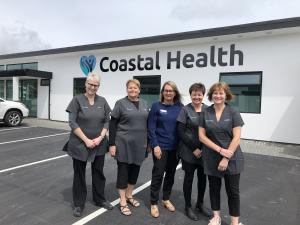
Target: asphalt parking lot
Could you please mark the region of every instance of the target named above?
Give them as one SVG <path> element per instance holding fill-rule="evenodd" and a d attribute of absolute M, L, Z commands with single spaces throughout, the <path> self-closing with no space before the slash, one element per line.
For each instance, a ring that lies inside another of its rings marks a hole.
<path fill-rule="evenodd" d="M 140 207 L 132 210 L 133 215 L 129 217 L 122 216 L 118 209 L 118 195 L 115 187 L 116 175 L 116 162 L 107 154 L 105 163 L 106 187 L 106 198 L 116 206 L 113 211 L 107 211 L 94 205 L 91 199 L 91 184 L 90 167 L 87 168 L 87 178 L 88 194 L 86 206 L 82 218 L 73 218 L 71 206 L 72 202 L 71 189 L 73 172 L 72 167 L 72 160 L 60 150 L 68 137 L 69 131 L 66 123 L 50 121 L 25 120 L 22 126 L 17 128 L 11 128 L 0 125 L 0 224 L 7 225 L 64 224 L 101 224 L 105 225 L 128 224 L 144 225 L 157 224 L 161 225 L 182 224 L 192 224 L 205 225 L 209 222 L 207 218 L 201 217 L 200 221 L 195 222 L 188 219 L 184 214 L 184 202 L 182 190 L 184 172 L 178 168 L 171 198 L 177 208 L 176 212 L 171 213 L 160 207 L 160 217 L 155 219 L 150 216 L 149 209 L 149 182 L 151 178 L 152 161 L 151 157 L 146 159 L 141 169 L 135 196 L 142 203 Z M 246 225 L 298 225 L 300 220 L 300 146 L 255 142 L 246 140 L 241 143 L 245 153 L 246 162 L 245 170 L 241 178 L 241 221 Z M 230 225 L 225 191 L 223 186 L 222 191 L 222 225 Z M 205 205 L 209 207 L 208 190 L 205 197 Z M 193 190 L 196 190 L 196 177 Z M 194 191 L 191 198 L 196 199 Z"/>

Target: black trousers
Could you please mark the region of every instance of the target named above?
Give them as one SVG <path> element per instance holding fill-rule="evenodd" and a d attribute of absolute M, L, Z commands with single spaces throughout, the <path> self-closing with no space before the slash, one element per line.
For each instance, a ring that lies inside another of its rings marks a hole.
<path fill-rule="evenodd" d="M 159 199 L 159 194 L 162 183 L 163 182 L 163 196 L 163 200 L 169 200 L 174 182 L 174 178 L 178 161 L 177 155 L 175 150 L 162 150 L 162 154 L 161 159 L 157 159 L 152 153 L 153 161 L 154 165 L 153 163 L 152 175 L 150 191 L 150 200 L 152 205 L 157 204 Z M 163 178 L 165 172 L 164 183 Z"/>
<path fill-rule="evenodd" d="M 224 177 L 225 183 L 225 187 L 228 199 L 229 214 L 232 216 L 239 217 L 240 215 L 240 205 L 239 186 L 240 174 L 235 174 L 237 175 L 225 175 Z M 211 207 L 213 211 L 219 211 L 220 209 L 220 191 L 222 183 L 222 178 L 208 175 L 209 184 L 210 194 Z"/>
<path fill-rule="evenodd" d="M 73 158 L 73 167 L 74 171 L 73 186 L 73 202 L 75 207 L 80 206 L 80 207 L 84 207 L 85 201 L 86 201 L 87 191 L 85 175 L 86 173 L 86 168 L 87 162 L 85 161 L 81 161 Z M 103 172 L 104 161 L 105 155 L 101 155 L 103 156 L 96 156 L 94 160 L 95 161 L 91 163 L 92 179 L 92 189 L 93 201 L 96 203 L 101 203 L 105 201 L 104 193 L 105 183 L 106 179 Z"/>
<path fill-rule="evenodd" d="M 203 203 L 204 196 L 206 187 L 206 176 L 204 173 L 203 165 L 199 164 L 192 164 L 182 160 L 182 167 L 185 172 L 184 180 L 183 185 L 183 189 L 185 201 L 185 207 L 187 208 L 191 207 L 191 198 L 192 188 L 194 176 L 194 171 L 197 170 L 197 175 L 198 181 L 197 186 L 198 190 L 197 197 L 197 204 Z"/>
<path fill-rule="evenodd" d="M 140 169 L 140 166 L 138 165 L 121 162 L 117 161 L 118 169 L 117 180 L 116 185 L 117 189 L 126 189 L 128 185 L 128 184 L 133 185 L 135 185 L 137 181 Z"/>

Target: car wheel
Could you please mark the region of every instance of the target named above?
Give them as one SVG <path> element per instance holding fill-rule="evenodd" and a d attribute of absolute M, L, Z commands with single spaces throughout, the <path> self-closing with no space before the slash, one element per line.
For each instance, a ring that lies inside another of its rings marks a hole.
<path fill-rule="evenodd" d="M 22 116 L 20 112 L 16 111 L 9 111 L 5 116 L 5 120 L 4 118 L 5 123 L 9 126 L 16 126 L 20 125 L 20 124 L 22 120 Z"/>

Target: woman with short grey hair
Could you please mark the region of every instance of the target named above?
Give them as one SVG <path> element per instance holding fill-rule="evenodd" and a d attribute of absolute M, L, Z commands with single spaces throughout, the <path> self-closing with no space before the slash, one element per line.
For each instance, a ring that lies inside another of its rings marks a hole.
<path fill-rule="evenodd" d="M 106 135 L 108 129 L 109 117 L 111 110 L 105 98 L 96 94 L 100 85 L 100 76 L 94 73 L 90 73 L 87 77 L 85 84 L 85 93 L 74 97 L 69 104 L 66 110 L 69 114 L 69 123 L 71 130 L 67 151 L 73 160 L 74 177 L 73 180 L 73 202 L 74 206 L 73 213 L 74 217 L 80 217 L 84 208 L 87 192 L 85 176 L 86 165 L 89 160 L 91 162 L 92 178 L 92 188 L 93 198 L 95 205 L 109 209 L 113 208 L 111 204 L 105 200 L 104 191 L 105 183 L 106 179 L 103 172 L 105 154 L 108 149 L 108 142 Z"/>

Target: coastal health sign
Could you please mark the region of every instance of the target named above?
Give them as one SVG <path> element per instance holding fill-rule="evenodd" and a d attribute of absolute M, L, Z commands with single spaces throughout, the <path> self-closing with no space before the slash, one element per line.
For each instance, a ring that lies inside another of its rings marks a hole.
<path fill-rule="evenodd" d="M 222 67 L 233 66 L 242 66 L 244 63 L 244 54 L 242 50 L 237 49 L 235 44 L 231 44 L 230 46 L 224 47 L 217 47 L 213 45 L 209 47 L 209 51 L 200 51 L 197 53 L 182 53 L 182 51 L 168 51 L 165 55 L 161 56 L 161 52 L 157 51 L 151 56 L 146 56 L 139 54 L 134 57 L 128 58 L 118 59 L 106 56 L 99 58 L 99 66 L 101 72 L 115 72 L 119 71 L 123 72 L 130 71 L 143 71 L 160 70 L 162 67 L 161 58 L 165 57 L 165 61 L 164 59 L 166 69 L 197 68 L 214 67 L 218 66 Z M 94 70 L 96 63 L 96 57 L 92 55 L 88 56 L 82 56 L 80 60 L 80 66 L 84 74 L 86 75 Z"/>

